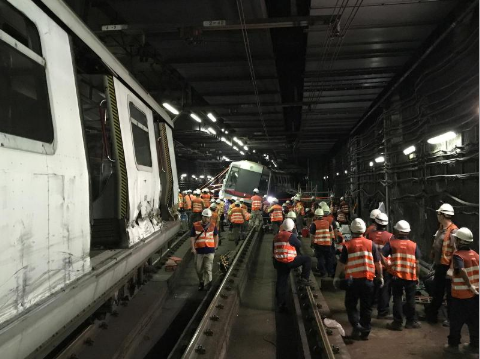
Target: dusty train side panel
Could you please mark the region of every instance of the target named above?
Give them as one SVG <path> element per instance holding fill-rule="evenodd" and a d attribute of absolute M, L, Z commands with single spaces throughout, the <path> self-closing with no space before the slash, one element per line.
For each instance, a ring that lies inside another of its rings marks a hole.
<path fill-rule="evenodd" d="M 33 21 L 39 31 L 43 57 L 46 62 L 46 74 L 54 132 L 54 144 L 42 144 L 38 141 L 28 140 L 34 144 L 32 152 L 15 144 L 25 142 L 25 139 L 0 133 L 0 141 L 9 145 L 0 148 L 0 219 L 0 232 L 4 239 L 0 259 L 2 270 L 0 274 L 0 322 L 4 322 L 27 309 L 37 302 L 63 288 L 74 279 L 90 271 L 89 200 L 88 178 L 85 152 L 83 143 L 73 66 L 67 34 L 30 1 L 16 0 L 11 2 L 17 9 Z M 35 150 L 43 147 L 44 151 Z"/>
<path fill-rule="evenodd" d="M 177 172 L 176 163 L 175 153 L 173 141 L 173 133 L 172 129 L 168 126 L 166 126 L 166 131 L 168 142 L 169 151 L 171 166 L 173 181 L 173 194 L 172 198 L 173 202 L 174 205 L 178 203 L 178 198 L 177 194 L 179 189 L 178 176 Z"/>

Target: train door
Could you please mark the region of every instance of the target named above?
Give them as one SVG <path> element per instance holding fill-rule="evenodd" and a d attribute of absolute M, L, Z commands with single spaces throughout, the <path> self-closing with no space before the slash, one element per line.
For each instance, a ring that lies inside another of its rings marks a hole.
<path fill-rule="evenodd" d="M 117 79 L 113 77 L 113 83 L 115 88 L 116 102 L 124 154 L 124 162 L 128 180 L 126 184 L 127 188 L 120 188 L 120 193 L 128 189 L 127 223 L 128 247 L 147 237 L 159 228 L 160 224 L 159 217 L 159 209 L 161 188 L 153 121 L 153 114 L 150 108 Z"/>
<path fill-rule="evenodd" d="M 2 235 L 0 286 L 0 323 L 32 306 L 90 270 L 89 211 L 89 195 L 88 176 L 69 36 L 30 0 L 0 0 L 0 219 L 0 231 Z"/>

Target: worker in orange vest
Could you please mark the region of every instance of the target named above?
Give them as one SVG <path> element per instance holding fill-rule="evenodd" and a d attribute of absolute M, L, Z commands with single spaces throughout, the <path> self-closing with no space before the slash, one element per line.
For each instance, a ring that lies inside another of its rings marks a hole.
<path fill-rule="evenodd" d="M 386 325 L 389 330 L 401 331 L 403 328 L 403 314 L 406 318 L 405 329 L 412 329 L 421 328 L 420 324 L 416 321 L 415 308 L 415 294 L 417 281 L 420 273 L 419 259 L 421 258 L 421 254 L 417 244 L 409 239 L 410 226 L 407 221 L 401 220 L 394 225 L 395 237 L 385 244 L 381 252 L 384 258 L 391 256 L 391 262 L 388 268 L 392 274 L 393 314 L 393 322 Z M 404 291 L 406 300 L 404 305 L 402 299 Z M 382 215 L 380 213 L 377 218 Z"/>
<path fill-rule="evenodd" d="M 278 204 L 278 200 L 277 198 L 273 198 L 272 202 L 272 206 L 268 209 L 268 213 L 270 214 L 270 218 L 272 226 L 272 231 L 275 236 L 278 232 L 280 227 L 280 225 L 283 221 L 283 214 L 282 207 Z"/>
<path fill-rule="evenodd" d="M 179 189 L 178 191 L 178 207 L 179 211 L 183 211 L 184 207 L 184 200 L 182 192 Z"/>
<path fill-rule="evenodd" d="M 449 204 L 442 204 L 437 211 L 437 219 L 439 223 L 439 228 L 435 235 L 430 256 L 434 263 L 435 272 L 434 275 L 434 291 L 432 301 L 430 305 L 425 308 L 425 319 L 431 323 L 436 323 L 438 319 L 438 311 L 442 304 L 445 294 L 447 298 L 447 311 L 448 315 L 446 320 L 444 321 L 444 325 L 448 326 L 448 321 L 451 296 L 451 281 L 447 277 L 447 272 L 450 267 L 454 248 L 455 241 L 453 236 L 458 228 L 452 221 L 454 214 L 454 208 Z"/>
<path fill-rule="evenodd" d="M 367 340 L 371 329 L 371 315 L 375 273 L 377 270 L 377 277 L 380 282 L 380 286 L 383 287 L 383 274 L 377 247 L 373 242 L 363 237 L 366 227 L 365 222 L 361 219 L 356 219 L 351 222 L 350 228 L 352 235 L 352 239 L 345 243 L 337 267 L 333 284 L 337 289 L 340 277 L 344 272 L 347 282 L 347 286 L 345 298 L 345 305 L 349 321 L 352 326 L 352 331 L 351 338 L 357 340 Z M 357 304 L 360 299 L 360 314 L 357 309 Z"/>
<path fill-rule="evenodd" d="M 238 245 L 240 239 L 244 239 L 242 238 L 241 238 L 243 234 L 243 227 L 245 220 L 245 216 L 244 211 L 241 207 L 241 205 L 239 201 L 238 201 L 234 203 L 235 207 L 230 211 L 229 218 L 233 228 L 232 232 L 233 240 L 234 240 L 236 245 Z"/>
<path fill-rule="evenodd" d="M 278 312 L 285 312 L 287 308 L 286 305 L 286 295 L 290 270 L 301 266 L 302 268 L 300 283 L 307 286 L 312 285 L 309 279 L 311 267 L 311 258 L 306 255 L 301 255 L 300 249 L 301 247 L 301 243 L 292 231 L 295 226 L 294 221 L 288 217 L 281 225 L 282 229 L 275 236 L 273 242 L 273 262 L 274 266 L 277 271 L 276 294 L 277 306 Z"/>
<path fill-rule="evenodd" d="M 381 256 L 384 282 L 384 286 L 381 288 L 377 287 L 379 282 L 375 283 L 374 295 L 377 301 L 377 319 L 384 319 L 389 313 L 389 305 L 391 294 L 391 274 L 385 269 L 390 266 L 390 258 Z M 387 231 L 386 227 L 388 223 L 388 217 L 386 214 L 379 212 L 375 219 L 376 225 L 375 229 L 370 232 L 368 239 L 372 240 L 377 246 L 381 254 L 381 252 L 385 245 L 393 238 L 393 234 Z"/>
<path fill-rule="evenodd" d="M 251 212 L 250 225 L 256 227 L 257 227 L 261 224 L 262 220 L 262 215 L 261 211 L 262 207 L 262 197 L 259 196 L 259 191 L 256 187 L 253 191 L 254 195 L 251 198 Z"/>
<path fill-rule="evenodd" d="M 245 203 L 245 199 L 243 198 L 242 197 L 239 201 L 241 205 L 240 207 L 245 210 L 248 211 L 248 207 Z"/>
<path fill-rule="evenodd" d="M 321 277 L 328 275 L 333 277 L 333 257 L 332 246 L 333 228 L 324 218 L 324 211 L 319 207 L 315 212 L 315 219 L 310 228 L 311 245 L 314 249 L 317 260 L 317 265 L 314 271 L 320 274 Z"/>
<path fill-rule="evenodd" d="M 192 200 L 192 223 L 196 222 L 201 220 L 201 214 L 204 208 L 204 203 L 202 199 L 200 197 L 200 191 L 201 190 L 197 189 L 194 192 L 194 196 Z"/>
<path fill-rule="evenodd" d="M 204 203 L 204 207 L 207 208 L 210 206 L 210 202 L 211 196 L 208 189 L 206 188 L 205 188 L 201 191 L 202 193 L 200 197 L 203 201 Z"/>
<path fill-rule="evenodd" d="M 304 219 L 305 211 L 302 201 L 301 203 L 301 198 L 299 194 L 297 194 L 294 198 L 294 203 L 293 207 L 296 214 L 296 226 L 299 237 L 300 239 L 301 237 L 301 232 L 303 228 L 304 224 L 303 225 Z"/>
<path fill-rule="evenodd" d="M 218 233 L 215 224 L 211 222 L 212 212 L 208 208 L 201 211 L 201 221 L 194 222 L 191 231 L 190 238 L 192 251 L 195 255 L 195 266 L 199 282 L 198 290 L 202 290 L 205 289 L 210 290 L 212 279 L 212 270 L 215 251 L 218 246 Z"/>
<path fill-rule="evenodd" d="M 382 213 L 379 209 L 375 209 L 370 212 L 370 225 L 368 226 L 366 231 L 364 235 L 366 239 L 371 239 L 369 236 L 369 234 L 377 229 L 377 224 L 375 220 L 377 215 L 381 213 Z"/>
<path fill-rule="evenodd" d="M 445 348 L 447 352 L 459 354 L 459 346 L 461 338 L 461 331 L 464 324 L 467 324 L 469 332 L 470 343 L 463 346 L 461 354 L 478 354 L 479 350 L 479 254 L 470 248 L 473 243 L 473 234 L 468 228 L 462 227 L 452 235 L 456 241 L 456 246 L 457 250 L 453 253 L 452 260 L 453 271 L 451 293 L 452 297 L 450 315 L 450 333 L 448 337 L 448 343 Z"/>

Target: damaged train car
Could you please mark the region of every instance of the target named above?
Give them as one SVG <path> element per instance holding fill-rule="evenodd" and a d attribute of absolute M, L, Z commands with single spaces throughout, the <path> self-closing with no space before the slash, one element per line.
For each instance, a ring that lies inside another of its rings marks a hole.
<path fill-rule="evenodd" d="M 75 326 L 117 292 L 124 282 L 132 278 L 149 257 L 175 235 L 180 227 L 171 214 L 178 197 L 173 195 L 178 189 L 171 119 L 118 61 L 71 11 L 60 1 L 0 0 L 0 230 L 3 240 L 0 255 L 0 349 L 4 358 L 22 358 L 36 355 L 53 346 Z M 67 328 L 60 334 L 57 328 Z"/>

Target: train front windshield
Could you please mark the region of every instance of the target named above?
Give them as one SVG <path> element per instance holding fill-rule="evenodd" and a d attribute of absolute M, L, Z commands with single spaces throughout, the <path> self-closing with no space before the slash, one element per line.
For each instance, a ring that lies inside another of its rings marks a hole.
<path fill-rule="evenodd" d="M 227 179 L 226 185 L 226 189 L 230 189 L 238 192 L 252 194 L 254 188 L 258 188 L 261 193 L 266 193 L 268 189 L 269 174 L 265 172 L 263 173 L 256 172 L 236 167 L 232 167 Z"/>

